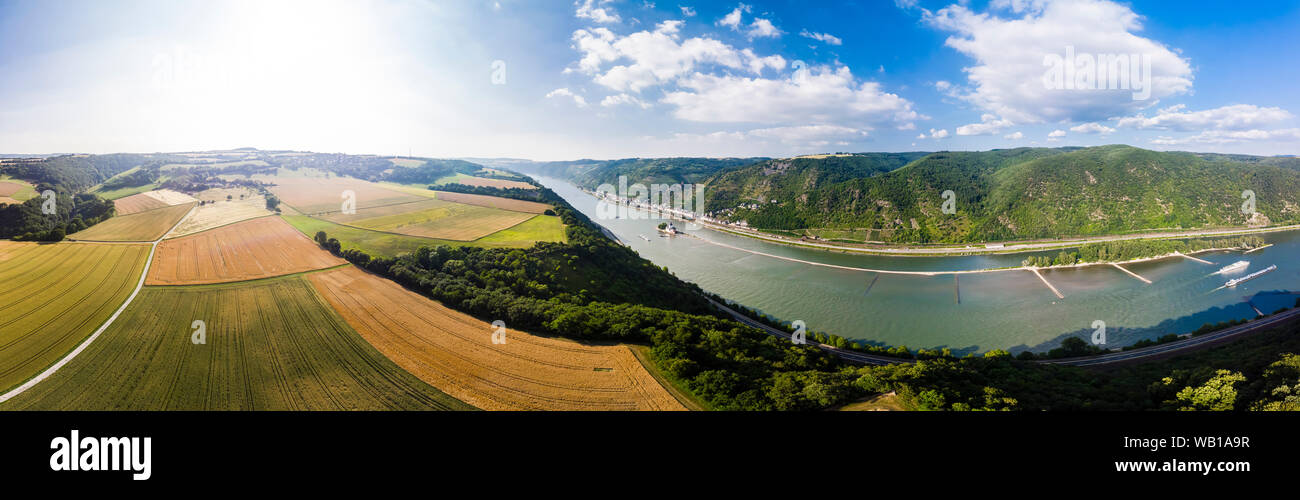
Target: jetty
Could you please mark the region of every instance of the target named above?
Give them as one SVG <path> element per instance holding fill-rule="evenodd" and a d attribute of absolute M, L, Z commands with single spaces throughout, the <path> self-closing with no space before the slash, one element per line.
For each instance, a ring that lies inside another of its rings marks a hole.
<path fill-rule="evenodd" d="M 1060 300 L 1065 298 L 1058 289 L 1045 279 L 1042 275 L 1037 268 L 1029 268 L 1029 270 L 1035 274 Z"/>
<path fill-rule="evenodd" d="M 1153 282 L 1123 267 L 1117 263 L 1111 263 L 1112 266 L 1137 279 L 1147 284 L 1151 284 Z"/>
<path fill-rule="evenodd" d="M 1188 255 L 1184 254 L 1180 252 L 1174 252 L 1178 255 L 1194 261 L 1199 262 L 1204 264 L 1213 265 L 1212 262 L 1201 259 Z"/>

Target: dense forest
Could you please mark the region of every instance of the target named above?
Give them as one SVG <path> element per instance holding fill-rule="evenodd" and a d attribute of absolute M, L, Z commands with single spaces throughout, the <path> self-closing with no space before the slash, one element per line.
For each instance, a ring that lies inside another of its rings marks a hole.
<path fill-rule="evenodd" d="M 1053 266 L 1066 266 L 1084 263 L 1119 262 L 1171 255 L 1175 253 L 1187 254 L 1212 249 L 1230 249 L 1247 250 L 1262 247 L 1266 243 L 1258 236 L 1248 235 L 1236 237 L 1191 239 L 1145 239 L 1123 240 L 1088 243 L 1073 252 L 1061 251 L 1054 257 L 1044 256 L 1028 257 L 1021 263 L 1025 266 L 1046 267 Z"/>
<path fill-rule="evenodd" d="M 802 169 L 787 165 L 788 160 L 774 160 L 721 175 L 709 181 L 707 209 L 727 219 L 747 221 L 753 227 L 767 229 L 871 229 L 871 240 L 898 243 L 966 243 L 1128 233 L 1155 230 L 1300 223 L 1300 171 L 1265 160 L 1246 162 L 1222 156 L 1156 152 L 1125 146 L 1105 146 L 1080 149 L 1027 148 L 981 152 L 946 152 L 930 154 L 903 167 L 885 173 L 838 182 L 813 182 Z M 1253 191 L 1256 214 L 1243 213 L 1243 191 Z M 953 191 L 953 213 L 944 213 L 944 191 Z"/>
<path fill-rule="evenodd" d="M 51 157 L 38 161 L 6 162 L 0 169 L 0 174 L 6 174 L 38 184 L 54 187 L 58 191 L 71 193 L 82 192 L 119 174 L 149 161 L 149 156 L 134 154 L 108 154 L 106 155 L 67 155 Z"/>
<path fill-rule="evenodd" d="M 67 234 L 75 233 L 109 218 L 115 214 L 115 206 L 113 202 L 91 194 L 81 193 L 73 195 L 58 191 L 53 201 L 54 213 L 47 214 L 42 210 L 47 201 L 45 197 L 39 196 L 18 204 L 0 204 L 0 238 L 31 241 L 62 241 Z M 37 191 L 54 190 L 47 186 L 39 186 Z"/>
<path fill-rule="evenodd" d="M 141 167 L 141 168 L 118 175 L 107 180 L 100 184 L 100 189 L 107 191 L 130 187 L 144 186 L 158 181 L 159 177 L 157 168 Z"/>

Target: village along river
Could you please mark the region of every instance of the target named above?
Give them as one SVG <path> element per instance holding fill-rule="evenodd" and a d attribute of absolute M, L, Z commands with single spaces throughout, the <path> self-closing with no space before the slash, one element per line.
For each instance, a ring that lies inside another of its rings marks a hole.
<path fill-rule="evenodd" d="M 533 176 L 593 220 L 608 229 L 640 255 L 704 289 L 787 322 L 802 319 L 810 332 L 825 332 L 869 344 L 923 348 L 950 348 L 958 355 L 995 349 L 1044 351 L 1056 347 L 1065 336 L 1092 337 L 1095 321 L 1104 321 L 1108 347 L 1119 347 L 1171 333 L 1185 334 L 1207 323 L 1256 317 L 1255 307 L 1266 313 L 1295 304 L 1300 288 L 1300 230 L 1258 235 L 1273 246 L 1244 255 L 1240 252 L 1208 252 L 1195 255 L 1211 265 L 1180 257 L 1123 265 L 1129 270 L 1153 282 L 1149 285 L 1109 265 L 1042 271 L 1042 276 L 1065 296 L 1059 299 L 1036 275 L 1025 270 L 934 276 L 877 273 L 818 266 L 751 253 L 722 245 L 794 259 L 848 267 L 906 271 L 940 271 L 973 270 L 1017 266 L 1029 255 L 1055 255 L 1060 249 L 1035 253 L 939 257 L 855 255 L 794 247 L 703 228 L 693 229 L 678 221 L 675 225 L 691 236 L 660 237 L 656 228 L 662 219 L 598 219 L 596 198 L 561 179 Z M 1233 288 L 1219 289 L 1227 280 L 1273 265 L 1279 268 Z M 1251 261 L 1248 270 L 1225 276 L 1212 274 L 1237 260 Z"/>

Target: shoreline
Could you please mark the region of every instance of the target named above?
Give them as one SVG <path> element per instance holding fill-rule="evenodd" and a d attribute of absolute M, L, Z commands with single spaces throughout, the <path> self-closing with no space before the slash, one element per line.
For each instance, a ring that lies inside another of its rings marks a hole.
<path fill-rule="evenodd" d="M 1129 237 L 1120 235 L 1047 243 L 1025 242 L 1012 242 L 1011 245 L 1042 245 L 1030 248 L 1022 247 L 1004 247 L 1000 248 L 978 247 L 957 248 L 953 247 L 931 248 L 899 245 L 882 248 L 863 248 L 795 240 L 764 234 L 754 230 L 742 230 L 696 220 L 691 222 L 711 230 L 777 244 L 838 253 L 898 257 L 946 257 L 980 255 L 1002 255 L 1078 248 L 1086 244 L 1117 241 L 1176 239 L 1193 239 L 1293 231 L 1300 230 L 1300 225 L 1281 226 L 1262 228 L 1208 230 L 1201 232 L 1135 236 Z M 1266 248 L 1262 246 L 1254 250 Z"/>
<path fill-rule="evenodd" d="M 1057 265 L 1040 267 L 1036 266 L 1023 266 L 966 270 L 928 271 L 908 271 L 865 268 L 846 266 L 817 262 L 771 254 L 742 248 L 683 233 L 682 235 L 719 246 L 757 255 L 810 265 L 862 272 L 872 272 L 886 274 L 917 275 L 929 276 L 971 274 L 1011 271 L 1038 271 L 1082 268 L 1095 266 L 1122 265 L 1161 260 L 1176 257 L 1186 257 L 1200 253 L 1222 251 L 1241 251 L 1242 247 L 1224 248 L 1210 248 L 1187 253 L 1177 252 L 1155 256 L 1119 261 L 1083 262 L 1066 265 Z"/>

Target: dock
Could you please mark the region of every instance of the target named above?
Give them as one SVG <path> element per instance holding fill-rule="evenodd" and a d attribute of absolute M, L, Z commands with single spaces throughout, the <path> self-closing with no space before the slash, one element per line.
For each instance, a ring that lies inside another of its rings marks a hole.
<path fill-rule="evenodd" d="M 1199 262 L 1204 264 L 1213 265 L 1213 263 L 1205 260 L 1194 257 L 1189 255 L 1183 254 L 1180 252 L 1175 252 L 1179 255 L 1188 259 Z"/>
<path fill-rule="evenodd" d="M 1060 300 L 1066 298 L 1060 293 L 1058 289 L 1045 279 L 1045 277 L 1041 275 L 1037 268 L 1030 268 L 1029 270 L 1035 274 Z"/>
<path fill-rule="evenodd" d="M 1112 266 L 1137 279 L 1151 285 L 1152 281 L 1151 281 L 1133 272 L 1128 270 L 1117 263 L 1111 263 Z"/>
<path fill-rule="evenodd" d="M 955 303 L 959 305 L 961 304 L 960 296 L 960 292 L 959 275 L 954 273 L 954 291 Z"/>
<path fill-rule="evenodd" d="M 1270 244 L 1265 245 L 1248 250 L 1244 252 L 1243 253 L 1243 254 L 1247 254 L 1260 250 L 1273 246 L 1274 245 L 1270 243 Z"/>

